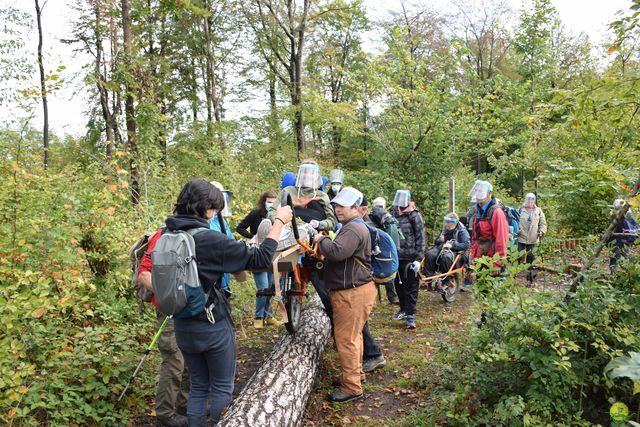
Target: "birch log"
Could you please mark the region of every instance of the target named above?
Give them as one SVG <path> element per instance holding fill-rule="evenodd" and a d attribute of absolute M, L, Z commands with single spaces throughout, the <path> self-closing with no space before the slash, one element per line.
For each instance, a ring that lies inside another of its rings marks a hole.
<path fill-rule="evenodd" d="M 259 427 L 266 426 L 280 427 L 285 426 L 299 426 L 302 421 L 307 400 L 311 392 L 316 374 L 321 363 L 325 346 L 330 333 L 330 322 L 318 297 L 315 293 L 302 313 L 300 329 L 294 334 L 286 334 L 276 343 L 272 352 L 251 378 L 220 421 L 219 426 Z"/>

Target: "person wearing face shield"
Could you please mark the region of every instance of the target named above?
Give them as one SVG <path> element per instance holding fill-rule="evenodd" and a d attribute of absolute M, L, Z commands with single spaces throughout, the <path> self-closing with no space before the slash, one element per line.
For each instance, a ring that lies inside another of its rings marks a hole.
<path fill-rule="evenodd" d="M 545 215 L 541 208 L 536 205 L 536 196 L 532 192 L 525 195 L 523 204 L 519 209 L 520 216 L 519 225 L 519 230 L 517 238 L 518 251 L 526 251 L 526 263 L 532 265 L 527 275 L 527 279 L 530 283 L 534 282 L 537 274 L 533 266 L 535 255 L 534 251 L 536 246 L 539 242 L 539 239 L 547 233 L 547 224 Z"/>
<path fill-rule="evenodd" d="M 438 273 L 444 273 L 448 272 L 452 265 L 457 252 L 463 252 L 469 249 L 471 245 L 469 235 L 467 230 L 461 223 L 457 214 L 451 212 L 444 217 L 444 225 L 442 231 L 436 238 L 433 247 L 426 252 L 425 268 L 427 276 L 432 276 Z M 465 261 L 462 257 L 454 268 L 460 267 Z M 444 277 L 444 281 L 450 280 L 450 277 Z"/>
<path fill-rule="evenodd" d="M 319 190 L 322 183 L 319 166 L 313 161 L 306 161 L 300 165 L 296 177 L 295 184 L 283 188 L 278 196 L 274 206 L 267 211 L 267 217 L 273 221 L 275 209 L 279 205 L 284 193 L 289 194 L 293 200 L 295 216 L 302 221 L 309 224 L 316 230 L 333 230 L 337 223 L 337 219 L 329 201 L 327 194 Z"/>
<path fill-rule="evenodd" d="M 403 237 L 398 248 L 399 268 L 395 281 L 396 292 L 400 302 L 400 310 L 391 317 L 396 320 L 406 319 L 406 325 L 408 329 L 415 329 L 416 325 L 414 317 L 418 298 L 419 284 L 420 262 L 425 254 L 424 220 L 417 210 L 409 190 L 401 189 L 396 192 L 393 203 L 393 214 L 399 224 Z"/>
<path fill-rule="evenodd" d="M 473 259 L 479 258 L 483 256 L 493 257 L 496 253 L 505 259 L 509 235 L 508 223 L 504 212 L 498 205 L 496 200 L 493 196 L 493 186 L 487 181 L 478 180 L 469 193 L 469 197 L 476 200 L 471 223 L 471 255 Z M 494 264 L 500 271 L 504 268 L 504 264 L 500 261 L 496 261 Z"/>
<path fill-rule="evenodd" d="M 329 181 L 330 185 L 329 189 L 327 193 L 330 200 L 336 197 L 344 186 L 344 174 L 342 170 L 338 169 L 333 169 L 330 173 Z"/>
<path fill-rule="evenodd" d="M 337 219 L 326 192 L 318 190 L 322 183 L 320 169 L 316 162 L 308 160 L 300 164 L 294 185 L 287 186 L 282 189 L 272 207 L 267 210 L 267 218 L 273 222 L 276 210 L 280 203 L 284 194 L 290 195 L 293 202 L 295 215 L 298 220 L 308 224 L 316 230 L 333 231 L 337 224 Z M 321 270 L 312 269 L 310 280 L 314 286 L 327 312 L 331 313 L 329 291 L 325 288 Z"/>

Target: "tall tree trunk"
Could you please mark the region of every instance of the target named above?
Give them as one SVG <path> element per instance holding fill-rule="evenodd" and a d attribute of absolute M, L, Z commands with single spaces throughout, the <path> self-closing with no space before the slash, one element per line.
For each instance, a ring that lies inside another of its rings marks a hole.
<path fill-rule="evenodd" d="M 204 32 L 206 51 L 206 59 L 207 73 L 209 78 L 208 81 L 209 82 L 208 89 L 210 91 L 208 99 L 210 100 L 213 109 L 214 119 L 218 124 L 221 120 L 220 104 L 218 94 L 217 81 L 215 71 L 215 58 L 213 52 L 210 31 L 211 22 L 209 16 L 203 18 Z M 206 4 L 207 9 L 210 10 L 208 1 Z"/>
<path fill-rule="evenodd" d="M 99 27 L 102 17 L 100 13 L 100 6 L 98 2 L 94 2 L 95 24 L 95 38 L 96 50 L 95 73 L 96 83 L 100 98 L 100 102 L 105 126 L 106 139 L 105 144 L 105 154 L 107 158 L 111 158 L 113 149 L 114 138 L 113 119 L 112 115 L 109 109 L 109 103 L 108 92 L 105 87 L 106 79 L 101 71 L 104 52 L 102 41 L 102 36 Z"/>
<path fill-rule="evenodd" d="M 269 86 L 269 94 L 270 110 L 269 121 L 271 140 L 272 143 L 277 141 L 279 147 L 281 140 L 281 131 L 277 108 L 277 98 L 276 81 L 277 77 L 273 71 L 269 68 L 268 72 Z"/>
<path fill-rule="evenodd" d="M 43 34 L 41 18 L 42 10 L 39 3 L 39 0 L 35 0 L 36 15 L 38 31 L 38 51 L 37 56 L 40 76 L 41 96 L 43 107 L 43 140 L 44 156 L 43 160 L 44 168 L 47 169 L 49 162 L 49 134 L 48 111 L 47 94 L 44 68 L 42 52 L 43 42 Z M 43 4 L 43 7 L 46 3 L 46 0 Z"/>
<path fill-rule="evenodd" d="M 129 151 L 131 183 L 130 187 L 131 199 L 133 204 L 138 204 L 139 200 L 139 180 L 138 167 L 137 163 L 138 159 L 136 133 L 136 126 L 134 114 L 134 100 L 131 88 L 127 82 L 126 88 L 125 111 L 127 134 L 127 143 Z M 131 73 L 131 60 L 132 48 L 131 21 L 128 0 L 121 0 L 123 28 L 123 38 L 125 54 L 125 65 L 127 69 L 127 73 Z"/>
<path fill-rule="evenodd" d="M 196 62 L 192 54 L 190 60 L 191 62 L 190 73 L 191 93 L 190 95 L 191 99 L 190 99 L 192 118 L 193 122 L 197 121 L 198 99 L 197 74 L 196 69 Z"/>

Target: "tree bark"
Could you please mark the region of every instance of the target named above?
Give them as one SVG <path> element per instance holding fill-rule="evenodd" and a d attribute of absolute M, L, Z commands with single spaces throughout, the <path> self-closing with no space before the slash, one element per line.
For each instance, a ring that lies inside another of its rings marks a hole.
<path fill-rule="evenodd" d="M 254 427 L 269 426 L 296 426 L 301 425 L 307 400 L 311 392 L 315 377 L 322 360 L 324 349 L 331 330 L 330 322 L 316 294 L 302 312 L 301 327 L 295 334 L 285 334 L 276 344 L 272 352 L 261 367 L 255 372 L 243 390 L 233 402 L 229 410 L 219 422 L 218 426 L 250 426 Z"/>
<path fill-rule="evenodd" d="M 137 151 L 136 126 L 134 112 L 134 100 L 131 86 L 127 82 L 126 89 L 125 110 L 127 133 L 127 143 L 129 151 L 131 183 L 130 188 L 131 200 L 133 204 L 138 204 L 139 200 L 139 181 L 137 161 Z M 129 0 L 121 0 L 122 12 L 125 65 L 127 69 L 127 73 L 131 74 L 131 46 L 132 42 L 131 35 L 131 21 L 129 9 Z M 133 76 L 128 77 L 133 78 Z"/>
<path fill-rule="evenodd" d="M 106 76 L 102 74 L 102 64 L 104 53 L 102 38 L 102 33 L 100 30 L 100 25 L 102 18 L 100 11 L 100 6 L 99 2 L 95 2 L 94 6 L 95 22 L 95 37 L 96 51 L 95 74 L 96 83 L 99 94 L 102 112 L 105 123 L 106 142 L 105 143 L 105 154 L 107 159 L 111 158 L 113 149 L 114 139 L 114 131 L 113 116 L 110 111 L 108 92 L 105 87 L 106 81 Z"/>
<path fill-rule="evenodd" d="M 206 60 L 206 69 L 208 77 L 207 81 L 208 81 L 207 89 L 208 93 L 207 99 L 211 104 L 215 121 L 217 123 L 221 122 L 220 102 L 218 94 L 217 81 L 215 70 L 215 59 L 212 47 L 212 42 L 210 32 L 211 20 L 210 22 L 211 16 L 207 16 L 203 18 L 203 26 L 205 42 Z M 208 1 L 206 4 L 207 9 L 211 10 Z"/>
<path fill-rule="evenodd" d="M 36 15 L 38 31 L 38 47 L 37 56 L 40 76 L 41 96 L 43 107 L 43 143 L 44 153 L 43 160 L 44 168 L 47 169 L 49 161 L 49 134 L 48 111 L 47 93 L 46 86 L 45 75 L 42 52 L 43 44 L 43 34 L 41 18 L 42 10 L 39 3 L 39 0 L 35 0 Z M 46 3 L 46 0 L 43 5 L 43 7 Z"/>

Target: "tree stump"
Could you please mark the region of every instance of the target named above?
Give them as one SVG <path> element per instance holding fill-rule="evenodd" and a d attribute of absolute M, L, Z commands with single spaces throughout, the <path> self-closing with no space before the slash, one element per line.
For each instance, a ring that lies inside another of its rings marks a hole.
<path fill-rule="evenodd" d="M 250 426 L 254 427 L 265 426 L 297 426 L 301 424 L 307 400 L 311 392 L 315 377 L 322 360 L 324 349 L 331 330 L 330 322 L 318 297 L 315 293 L 301 314 L 301 328 L 294 334 L 285 334 L 275 345 L 270 355 L 252 376 L 242 391 L 232 403 L 229 409 L 219 422 L 218 426 Z"/>

